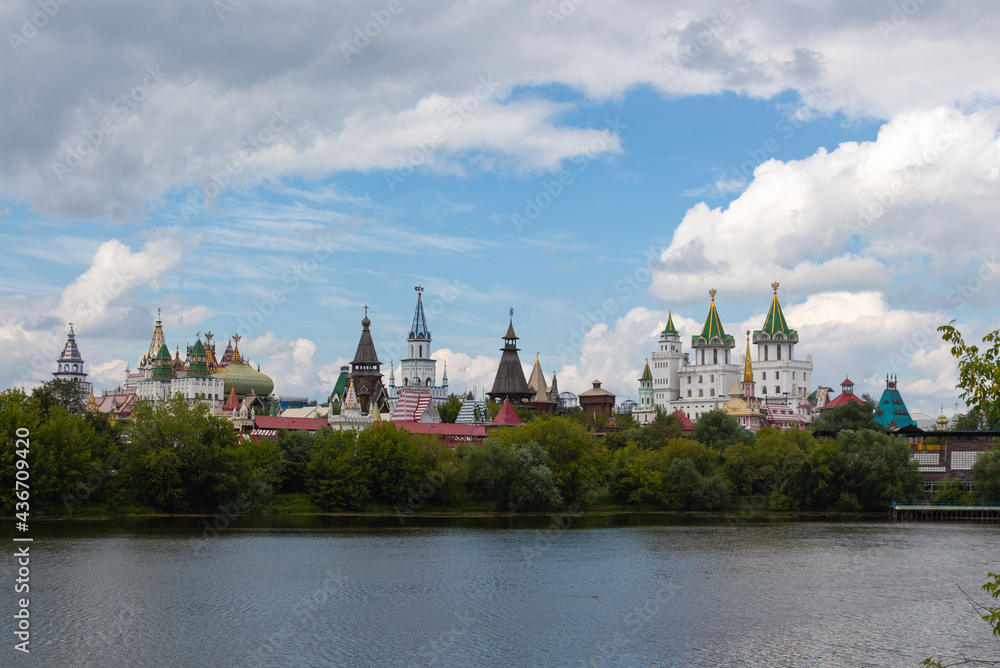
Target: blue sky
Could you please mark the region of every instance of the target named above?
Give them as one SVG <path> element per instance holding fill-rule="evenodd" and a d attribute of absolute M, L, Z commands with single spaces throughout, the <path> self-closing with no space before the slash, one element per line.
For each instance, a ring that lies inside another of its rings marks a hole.
<path fill-rule="evenodd" d="M 670 309 L 683 336 L 701 329 L 711 287 L 730 333 L 761 326 L 775 279 L 789 323 L 800 330 L 799 353 L 813 355 L 816 382 L 834 386 L 846 375 L 877 396 L 886 373 L 896 373 L 910 407 L 933 414 L 956 401 L 954 364 L 933 328 L 955 317 L 975 337 L 996 327 L 994 224 L 998 202 L 997 11 L 990 5 L 951 3 L 904 12 L 894 4 L 725 2 L 402 4 L 389 16 L 386 3 L 278 7 L 247 1 L 229 11 L 156 5 L 146 12 L 115 2 L 65 6 L 30 38 L 17 35 L 33 3 L 7 3 L 0 11 L 9 46 L 0 57 L 0 85 L 12 91 L 0 140 L 0 385 L 33 384 L 50 372 L 70 320 L 97 387 L 115 387 L 147 347 L 156 310 L 162 308 L 170 349 L 193 342 L 196 332 L 244 335 L 243 349 L 276 381 L 276 393 L 323 396 L 355 348 L 366 303 L 381 359 L 398 363 L 418 284 L 424 286 L 435 349 L 456 391 L 491 384 L 510 306 L 527 365 L 538 351 L 545 373 L 558 372 L 561 390 L 583 391 L 595 377 L 622 397 L 636 397 L 636 380 Z M 355 53 L 358 28 L 373 36 Z"/>

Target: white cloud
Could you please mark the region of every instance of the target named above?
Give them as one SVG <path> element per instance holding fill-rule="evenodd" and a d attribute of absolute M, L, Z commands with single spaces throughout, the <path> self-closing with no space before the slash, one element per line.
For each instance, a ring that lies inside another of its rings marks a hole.
<path fill-rule="evenodd" d="M 994 260 L 1000 245 L 994 240 L 995 213 L 1000 207 L 1000 139 L 996 138 L 1000 115 L 993 110 L 965 114 L 953 109 L 940 109 L 904 114 L 883 126 L 874 142 L 843 144 L 831 152 L 821 149 L 806 159 L 784 162 L 772 159 L 756 168 L 747 190 L 724 209 L 698 204 L 688 211 L 654 269 L 652 293 L 665 304 L 683 304 L 702 299 L 710 286 L 719 289 L 720 299 L 750 299 L 776 279 L 796 294 L 811 294 L 831 289 L 888 291 L 897 277 L 916 272 L 941 279 L 967 278 L 969 263 Z M 977 239 L 980 243 L 955 245 L 955 238 Z"/>
<path fill-rule="evenodd" d="M 601 138 L 601 153 L 620 150 L 618 137 L 599 129 L 575 126 L 564 119 L 577 103 L 548 100 L 546 85 L 564 86 L 591 100 L 612 100 L 641 85 L 668 97 L 732 92 L 763 98 L 794 89 L 802 99 L 789 113 L 798 119 L 839 109 L 861 117 L 893 118 L 916 108 L 994 103 L 1000 83 L 997 12 L 960 2 L 926 3 L 894 25 L 893 6 L 866 6 L 839 0 L 803 4 L 690 0 L 665 7 L 660 1 L 588 3 L 562 18 L 558 4 L 546 1 L 517 6 L 459 2 L 410 5 L 350 60 L 342 48 L 370 18 L 361 6 L 303 2 L 292 8 L 262 4 L 239 8 L 220 22 L 208 4 L 192 13 L 165 6 L 143 12 L 125 3 L 75 6 L 72 18 L 59 16 L 0 68 L 0 86 L 19 94 L 7 101 L 5 126 L 0 129 L 0 184 L 9 194 L 26 197 L 43 213 L 70 218 L 138 217 L 144 206 L 172 188 L 223 181 L 240 187 L 264 178 L 395 167 L 417 160 L 437 171 L 550 169 Z M 38 9 L 30 0 L 5 5 L 9 25 Z M 434 145 L 414 160 L 408 156 L 427 141 Z M 57 173 L 56 162 L 73 165 Z"/>

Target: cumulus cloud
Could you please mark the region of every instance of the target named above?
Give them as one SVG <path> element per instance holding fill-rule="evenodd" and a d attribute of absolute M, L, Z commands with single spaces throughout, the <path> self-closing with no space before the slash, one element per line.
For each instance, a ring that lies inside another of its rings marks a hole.
<path fill-rule="evenodd" d="M 776 280 L 801 295 L 831 290 L 892 290 L 895 279 L 915 272 L 954 282 L 966 278 L 978 262 L 995 273 L 997 245 L 991 232 L 1000 202 L 1000 140 L 997 136 L 1000 114 L 993 110 L 964 113 L 954 109 L 941 108 L 904 114 L 882 126 L 876 141 L 844 144 L 831 151 L 821 149 L 806 159 L 783 162 L 772 158 L 756 168 L 748 188 L 725 208 L 710 208 L 703 202 L 689 209 L 654 269 L 652 293 L 665 304 L 685 304 L 701 298 L 710 286 L 729 298 L 746 300 Z M 954 245 L 955 238 L 979 239 L 981 243 Z M 954 294 L 941 294 L 956 307 L 959 300 Z"/>
<path fill-rule="evenodd" d="M 861 6 L 841 0 L 789 5 L 732 0 L 626 3 L 559 4 L 545 0 L 512 7 L 482 3 L 408 3 L 383 26 L 371 28 L 372 11 L 384 11 L 384 4 L 296 3 L 295 8 L 248 1 L 219 17 L 210 5 L 137 7 L 123 2 L 90 2 L 62 11 L 28 39 L 18 42 L 0 68 L 0 87 L 19 92 L 7 101 L 0 137 L 0 187 L 50 216 L 79 219 L 140 217 L 144 206 L 172 188 L 194 185 L 208 193 L 265 178 L 413 166 L 458 174 L 471 170 L 548 170 L 602 139 L 601 153 L 620 150 L 619 138 L 605 129 L 575 126 L 566 118 L 577 102 L 554 102 L 543 92 L 546 85 L 566 86 L 583 99 L 608 100 L 643 85 L 669 96 L 734 92 L 766 99 L 789 89 L 801 93 L 797 118 L 839 110 L 858 116 L 890 118 L 911 109 L 939 105 L 967 106 L 992 99 L 999 88 L 997 16 L 957 1 L 916 5 L 914 12 L 893 16 L 894 6 Z M 5 3 L 0 22 L 14 29 L 38 7 L 30 0 Z"/>

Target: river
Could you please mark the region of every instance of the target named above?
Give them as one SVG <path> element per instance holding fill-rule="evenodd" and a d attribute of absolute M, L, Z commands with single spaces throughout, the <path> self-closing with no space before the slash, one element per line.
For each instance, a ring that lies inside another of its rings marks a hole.
<path fill-rule="evenodd" d="M 201 517 L 36 522 L 32 528 L 30 589 L 31 655 L 13 651 L 15 595 L 4 596 L 2 666 L 305 666 L 831 666 L 915 666 L 930 654 L 1000 659 L 1000 642 L 974 612 L 959 587 L 982 603 L 988 599 L 979 589 L 989 571 L 1000 571 L 1000 525 L 781 520 L 755 515 L 696 519 L 665 515 L 575 518 L 568 530 L 569 518 L 408 518 L 402 527 L 396 518 L 282 517 L 233 519 L 207 530 Z M 16 566 L 10 533 L 2 534 L 7 553 L 0 568 L 4 589 L 12 592 Z"/>

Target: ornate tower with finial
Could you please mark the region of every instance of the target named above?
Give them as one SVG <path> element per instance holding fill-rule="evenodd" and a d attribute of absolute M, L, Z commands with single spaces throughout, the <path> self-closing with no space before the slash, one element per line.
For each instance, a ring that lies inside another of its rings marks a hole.
<path fill-rule="evenodd" d="M 71 380 L 80 384 L 84 395 L 89 395 L 92 391 L 92 384 L 86 380 L 88 375 L 84 370 L 84 362 L 77 346 L 73 322 L 69 324 L 69 330 L 63 352 L 57 362 L 57 370 L 52 374 L 54 379 Z"/>
<path fill-rule="evenodd" d="M 385 390 L 382 381 L 381 364 L 378 359 L 370 331 L 371 322 L 368 316 L 368 308 L 366 304 L 362 325 L 363 329 L 355 355 L 351 363 L 351 378 L 361 411 L 364 415 L 368 415 L 374 403 L 376 410 L 381 410 L 387 407 Z"/>
<path fill-rule="evenodd" d="M 693 359 L 686 359 L 679 371 L 680 397 L 674 405 L 679 408 L 691 419 L 696 419 L 704 413 L 715 409 L 719 404 L 719 398 L 729 392 L 734 382 L 739 383 L 742 369 L 733 361 L 731 352 L 735 347 L 735 339 L 725 332 L 716 305 L 717 292 L 714 288 L 709 290 L 711 301 L 709 311 L 700 334 L 692 335 Z"/>
<path fill-rule="evenodd" d="M 667 410 L 681 395 L 679 373 L 682 365 L 686 360 L 686 356 L 682 351 L 682 344 L 677 330 L 673 322 L 671 310 L 664 328 L 660 333 L 657 348 L 651 355 L 652 363 L 651 369 L 654 404 Z"/>
<path fill-rule="evenodd" d="M 534 396 L 525 379 L 523 370 L 519 360 L 517 342 L 518 338 L 514 332 L 512 323 L 513 309 L 511 307 L 509 328 L 503 338 L 504 342 L 504 347 L 500 349 L 502 354 L 492 389 L 488 394 L 491 400 L 496 401 L 510 400 L 514 404 L 526 402 Z"/>
<path fill-rule="evenodd" d="M 742 386 L 744 394 L 744 398 L 748 401 L 748 405 L 755 397 L 755 384 L 751 359 L 750 340 L 750 331 L 746 331 L 746 351 L 744 363 L 744 372 Z"/>
<path fill-rule="evenodd" d="M 773 292 L 772 301 L 762 329 L 753 331 L 753 340 L 757 348 L 757 358 L 754 365 L 759 378 L 762 395 L 771 403 L 782 403 L 798 405 L 809 395 L 813 364 L 809 354 L 804 360 L 796 358 L 795 347 L 799 340 L 798 332 L 788 326 L 777 296 L 779 284 L 776 280 L 771 285 Z"/>
<path fill-rule="evenodd" d="M 423 287 L 418 285 L 414 288 L 418 295 L 418 300 L 416 305 L 412 324 L 407 337 L 409 357 L 401 360 L 401 368 L 402 384 L 404 388 L 409 387 L 429 389 L 436 384 L 436 361 L 431 358 L 431 334 L 427 325 L 422 299 Z"/>

